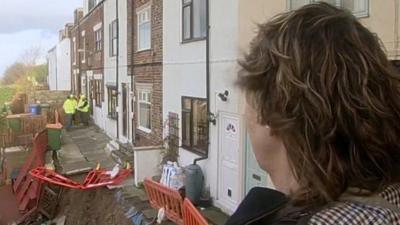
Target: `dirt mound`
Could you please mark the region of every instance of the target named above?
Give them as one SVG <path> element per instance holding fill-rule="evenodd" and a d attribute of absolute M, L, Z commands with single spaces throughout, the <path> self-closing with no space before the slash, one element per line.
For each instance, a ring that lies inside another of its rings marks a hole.
<path fill-rule="evenodd" d="M 130 225 L 132 224 L 124 215 L 123 209 L 118 205 L 114 197 L 115 190 L 114 192 L 105 188 L 101 188 L 94 190 L 71 190 L 69 189 L 64 191 L 59 206 L 58 215 L 66 215 L 66 225 Z"/>

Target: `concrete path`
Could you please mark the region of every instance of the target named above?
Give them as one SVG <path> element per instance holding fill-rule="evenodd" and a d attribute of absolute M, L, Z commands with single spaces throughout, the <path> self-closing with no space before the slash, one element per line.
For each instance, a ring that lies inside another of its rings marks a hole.
<path fill-rule="evenodd" d="M 88 127 L 79 127 L 67 132 L 63 130 L 62 137 L 62 147 L 57 155 L 62 174 L 69 175 L 86 172 L 96 167 L 99 162 L 102 168 L 111 169 L 116 164 L 111 157 L 105 150 L 105 146 L 110 140 L 106 134 L 101 131 L 98 127 L 92 125 Z"/>

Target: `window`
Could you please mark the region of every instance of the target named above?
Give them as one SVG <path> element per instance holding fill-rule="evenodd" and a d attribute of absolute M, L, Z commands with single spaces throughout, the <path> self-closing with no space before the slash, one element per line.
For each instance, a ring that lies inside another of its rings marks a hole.
<path fill-rule="evenodd" d="M 208 129 L 207 108 L 207 104 L 206 100 L 202 99 L 186 97 L 182 97 L 182 146 L 187 149 L 201 154 L 206 155 L 208 150 Z"/>
<path fill-rule="evenodd" d="M 103 84 L 102 80 L 96 79 L 93 84 L 93 97 L 95 101 L 95 105 L 98 107 L 101 107 L 102 97 L 102 88 Z"/>
<path fill-rule="evenodd" d="M 291 10 L 296 9 L 304 5 L 320 1 L 329 3 L 338 7 L 342 7 L 352 11 L 353 14 L 358 17 L 364 17 L 368 16 L 369 12 L 369 0 L 288 0 L 288 9 Z"/>
<path fill-rule="evenodd" d="M 182 37 L 183 41 L 187 40 L 196 39 L 200 39 L 206 37 L 206 31 L 207 27 L 206 22 L 206 0 L 183 0 L 182 7 Z"/>
<path fill-rule="evenodd" d="M 115 86 L 109 86 L 107 87 L 108 99 L 108 116 L 113 119 L 117 119 L 118 116 L 117 111 L 117 90 Z"/>
<path fill-rule="evenodd" d="M 82 56 L 83 54 L 81 62 L 84 63 L 86 62 L 86 40 L 85 31 L 82 31 L 81 35 L 82 37 Z"/>
<path fill-rule="evenodd" d="M 117 20 L 115 20 L 110 24 L 109 28 L 110 32 L 110 56 L 116 56 L 117 54 L 117 44 L 118 44 L 117 40 L 118 36 L 117 31 Z"/>
<path fill-rule="evenodd" d="M 76 65 L 76 54 L 77 50 L 76 45 L 76 39 L 77 38 L 73 37 L 73 45 L 72 56 L 71 56 L 73 60 L 73 65 Z"/>
<path fill-rule="evenodd" d="M 146 50 L 151 48 L 151 10 L 150 6 L 143 9 L 137 13 L 138 38 L 137 37 L 138 43 L 138 51 L 142 50 Z"/>
<path fill-rule="evenodd" d="M 139 129 L 140 129 L 146 132 L 151 132 L 151 100 L 152 96 L 151 92 L 151 88 L 147 87 L 148 88 L 143 88 L 138 87 L 138 115 Z"/>
<path fill-rule="evenodd" d="M 89 11 L 95 7 L 96 5 L 96 0 L 89 0 L 89 6 L 88 4 L 89 8 Z"/>
<path fill-rule="evenodd" d="M 102 49 L 102 29 L 99 29 L 95 31 L 95 50 L 97 51 L 101 51 Z"/>

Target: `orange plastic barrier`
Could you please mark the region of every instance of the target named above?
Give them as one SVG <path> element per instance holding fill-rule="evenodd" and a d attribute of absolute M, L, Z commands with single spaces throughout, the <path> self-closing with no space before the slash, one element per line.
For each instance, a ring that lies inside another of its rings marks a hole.
<path fill-rule="evenodd" d="M 89 172 L 85 179 L 83 184 L 78 183 L 55 172 L 51 170 L 47 169 L 43 167 L 40 167 L 33 169 L 29 172 L 31 176 L 36 178 L 42 181 L 61 186 L 66 187 L 73 189 L 87 190 L 110 185 L 117 185 L 123 182 L 126 178 L 132 174 L 132 169 L 129 168 L 120 170 L 118 174 L 113 178 L 108 171 L 101 169 L 95 169 Z"/>
<path fill-rule="evenodd" d="M 192 203 L 189 199 L 186 198 L 183 203 L 183 210 L 182 208 L 183 214 L 183 219 L 184 225 L 209 225 L 209 224 L 206 220 L 200 213 Z"/>
<path fill-rule="evenodd" d="M 166 217 L 170 220 L 174 222 L 179 225 L 183 225 L 182 207 L 183 203 L 183 199 L 179 192 L 175 190 L 165 186 L 157 182 L 153 181 L 149 179 L 145 179 L 144 182 L 145 189 L 149 198 L 150 203 L 152 207 L 157 209 L 164 208 Z"/>

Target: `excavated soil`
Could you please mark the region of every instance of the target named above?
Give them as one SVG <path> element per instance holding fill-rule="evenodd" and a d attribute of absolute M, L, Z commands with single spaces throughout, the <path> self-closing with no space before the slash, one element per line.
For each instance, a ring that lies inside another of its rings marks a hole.
<path fill-rule="evenodd" d="M 58 214 L 59 216 L 66 215 L 66 225 L 130 225 L 132 224 L 124 215 L 123 209 L 118 205 L 114 197 L 115 191 L 109 190 L 105 188 L 101 188 L 94 190 L 74 190 L 68 189 L 63 192 L 59 206 Z"/>

